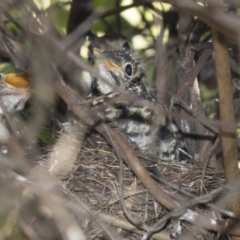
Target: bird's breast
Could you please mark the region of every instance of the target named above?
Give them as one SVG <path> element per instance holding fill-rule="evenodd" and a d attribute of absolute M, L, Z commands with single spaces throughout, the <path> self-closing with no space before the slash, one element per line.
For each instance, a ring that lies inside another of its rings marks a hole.
<path fill-rule="evenodd" d="M 23 94 L 19 94 L 7 95 L 2 96 L 2 99 L 7 111 L 10 113 L 13 113 L 14 111 L 18 111 L 22 110 L 25 104 L 27 99 L 28 99 L 28 95 L 27 97 L 23 92 Z M 4 115 L 3 112 L 2 108 L 0 108 L 0 115 Z"/>

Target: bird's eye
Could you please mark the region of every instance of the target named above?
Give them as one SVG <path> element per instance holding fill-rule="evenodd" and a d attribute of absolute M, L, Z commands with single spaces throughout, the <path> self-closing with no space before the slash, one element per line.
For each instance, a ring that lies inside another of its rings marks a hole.
<path fill-rule="evenodd" d="M 126 52 L 130 51 L 131 48 L 129 42 L 127 41 L 123 44 L 122 49 L 122 50 Z"/>
<path fill-rule="evenodd" d="M 133 67 L 131 63 L 127 63 L 125 66 L 125 71 L 128 77 L 131 77 L 133 74 Z"/>

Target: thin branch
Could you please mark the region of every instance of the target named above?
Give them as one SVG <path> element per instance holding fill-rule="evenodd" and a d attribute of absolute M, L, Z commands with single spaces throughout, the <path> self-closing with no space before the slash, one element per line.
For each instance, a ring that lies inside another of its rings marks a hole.
<path fill-rule="evenodd" d="M 180 98 L 185 95 L 188 90 L 193 83 L 200 72 L 203 68 L 205 64 L 207 59 L 209 58 L 212 53 L 212 49 L 205 49 L 204 51 L 198 60 L 196 64 L 191 72 L 189 78 L 185 80 L 186 82 L 186 83 L 183 88 L 179 89 L 178 93 L 177 94 L 177 98 Z"/>

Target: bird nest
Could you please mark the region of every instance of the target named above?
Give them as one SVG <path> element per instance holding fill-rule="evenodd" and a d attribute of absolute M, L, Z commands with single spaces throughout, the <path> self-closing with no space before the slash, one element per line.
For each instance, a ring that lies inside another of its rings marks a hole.
<path fill-rule="evenodd" d="M 78 196 L 96 213 L 100 214 L 100 218 L 104 218 L 105 221 L 110 216 L 115 216 L 109 220 L 109 224 L 125 230 L 127 234 L 135 228 L 133 226 L 129 226 L 125 218 L 124 226 L 119 223 L 114 224 L 117 218 L 123 219 L 124 215 L 121 202 L 119 196 L 119 189 L 122 188 L 124 203 L 127 209 L 132 215 L 145 220 L 145 222 L 155 222 L 168 211 L 159 204 L 158 204 L 132 172 L 127 165 L 123 165 L 123 176 L 120 175 L 120 166 L 119 161 L 113 150 L 100 135 L 94 135 L 96 145 L 93 148 L 92 139 L 85 142 L 82 147 L 73 171 L 63 181 L 65 187 Z M 143 164 L 152 176 L 173 199 L 184 201 L 184 196 L 178 193 L 186 191 L 194 196 L 209 192 L 223 184 L 224 182 L 223 172 L 215 170 L 207 169 L 203 174 L 203 167 L 196 164 L 185 163 L 176 161 L 157 160 L 153 157 L 145 155 L 136 151 Z M 175 225 L 169 225 L 169 229 L 173 230 Z M 120 187 L 119 183 L 122 179 L 123 184 Z"/>

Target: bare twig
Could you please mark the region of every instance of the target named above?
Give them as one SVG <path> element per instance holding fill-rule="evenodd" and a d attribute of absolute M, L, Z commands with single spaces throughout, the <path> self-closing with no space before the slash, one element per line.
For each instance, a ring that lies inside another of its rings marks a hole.
<path fill-rule="evenodd" d="M 7 121 L 9 124 L 11 128 L 11 130 L 14 135 L 18 135 L 19 132 L 17 128 L 13 122 L 8 112 L 1 96 L 0 94 L 0 106 L 2 110 L 5 117 L 6 117 Z"/>
<path fill-rule="evenodd" d="M 102 213 L 97 214 L 98 218 L 110 224 L 119 228 L 121 228 L 130 232 L 132 232 L 137 233 L 141 235 L 142 233 L 142 231 L 138 230 L 135 226 L 129 223 L 129 222 L 122 218 L 118 217 L 118 218 L 108 213 L 100 212 Z M 162 231 L 153 235 L 152 236 L 153 239 L 160 240 L 169 240 L 171 239 L 168 232 L 166 231 Z"/>
<path fill-rule="evenodd" d="M 193 71 L 190 72 L 190 75 L 186 81 L 186 83 L 183 88 L 180 88 L 177 94 L 177 98 L 180 98 L 185 95 L 188 90 L 192 85 L 194 82 L 196 78 L 204 66 L 206 62 L 206 61 L 210 56 L 212 53 L 212 49 L 206 49 L 202 54 L 198 60 L 195 66 L 194 67 Z"/>

